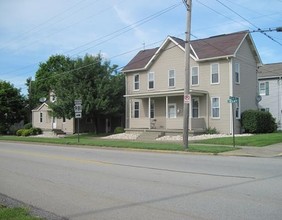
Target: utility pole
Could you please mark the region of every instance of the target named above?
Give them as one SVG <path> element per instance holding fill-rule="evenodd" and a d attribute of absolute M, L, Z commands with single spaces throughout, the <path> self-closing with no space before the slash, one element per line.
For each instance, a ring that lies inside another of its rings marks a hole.
<path fill-rule="evenodd" d="M 188 148 L 189 124 L 189 104 L 191 104 L 190 85 L 190 46 L 191 18 L 192 4 L 192 0 L 183 0 L 184 5 L 185 4 L 187 11 L 187 22 L 186 30 L 185 51 L 185 76 L 184 97 L 184 101 L 183 122 L 183 144 L 185 149 L 189 149 Z"/>

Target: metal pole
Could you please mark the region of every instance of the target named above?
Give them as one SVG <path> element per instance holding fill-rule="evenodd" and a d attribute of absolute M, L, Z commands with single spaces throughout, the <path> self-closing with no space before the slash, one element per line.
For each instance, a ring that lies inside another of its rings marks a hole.
<path fill-rule="evenodd" d="M 77 123 L 78 121 L 77 125 L 78 131 L 78 144 L 80 142 L 79 131 L 79 118 L 77 118 Z"/>
<path fill-rule="evenodd" d="M 235 103 L 232 103 L 232 111 L 233 125 L 233 132 L 232 130 L 233 136 L 233 147 L 235 147 L 235 122 L 234 107 Z"/>
<path fill-rule="evenodd" d="M 191 22 L 191 16 L 192 4 L 192 0 L 186 0 L 185 5 L 187 9 L 187 23 L 186 32 L 185 51 L 185 79 L 184 94 L 184 98 L 189 96 L 190 90 L 190 42 Z M 185 149 L 188 149 L 188 139 L 189 133 L 188 135 L 189 125 L 189 103 L 188 103 L 184 101 L 183 121 L 183 144 Z M 191 104 L 191 100 L 189 100 L 190 102 Z"/>

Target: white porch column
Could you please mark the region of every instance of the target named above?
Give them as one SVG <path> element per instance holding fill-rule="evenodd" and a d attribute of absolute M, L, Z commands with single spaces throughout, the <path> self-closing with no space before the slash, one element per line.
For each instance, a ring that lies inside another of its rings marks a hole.
<path fill-rule="evenodd" d="M 191 130 L 192 130 L 192 125 L 190 124 L 192 124 L 191 120 L 192 116 L 192 93 L 191 95 L 189 107 L 189 120 L 188 129 Z"/>
<path fill-rule="evenodd" d="M 166 120 L 168 117 L 168 96 L 166 96 Z"/>
<path fill-rule="evenodd" d="M 132 114 L 132 100 L 130 97 L 129 102 L 129 128 L 131 128 L 131 124 Z"/>
<path fill-rule="evenodd" d="M 151 129 L 151 114 L 150 116 L 151 110 L 151 97 L 149 97 L 148 102 L 148 111 L 149 125 L 149 129 Z"/>

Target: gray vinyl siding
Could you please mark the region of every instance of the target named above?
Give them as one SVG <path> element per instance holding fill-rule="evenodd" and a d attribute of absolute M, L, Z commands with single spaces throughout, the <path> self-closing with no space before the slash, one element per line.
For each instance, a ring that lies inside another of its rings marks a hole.
<path fill-rule="evenodd" d="M 245 110 L 254 109 L 258 109 L 258 106 L 256 100 L 256 96 L 258 95 L 257 84 L 257 65 L 251 50 L 248 43 L 247 44 L 247 40 L 245 40 L 242 44 L 240 48 L 237 53 L 236 58 L 234 58 L 232 63 L 233 65 L 233 96 L 240 97 L 240 101 L 241 113 L 245 111 Z M 235 81 L 235 73 L 234 75 L 235 67 L 235 63 L 239 63 L 240 65 L 240 84 L 236 84 Z M 236 123 L 235 125 L 238 131 L 240 127 L 240 121 L 236 119 Z"/>

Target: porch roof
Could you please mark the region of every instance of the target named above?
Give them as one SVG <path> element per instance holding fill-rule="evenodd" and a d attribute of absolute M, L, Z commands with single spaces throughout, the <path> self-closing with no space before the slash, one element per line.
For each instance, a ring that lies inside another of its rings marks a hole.
<path fill-rule="evenodd" d="M 164 91 L 159 91 L 147 93 L 137 93 L 128 95 L 124 95 L 124 97 L 137 98 L 142 98 L 157 97 L 174 96 L 184 96 L 184 89 L 178 89 L 180 90 Z M 203 90 L 190 90 L 190 93 L 191 95 L 202 96 L 206 94 L 208 94 L 208 92 Z"/>

